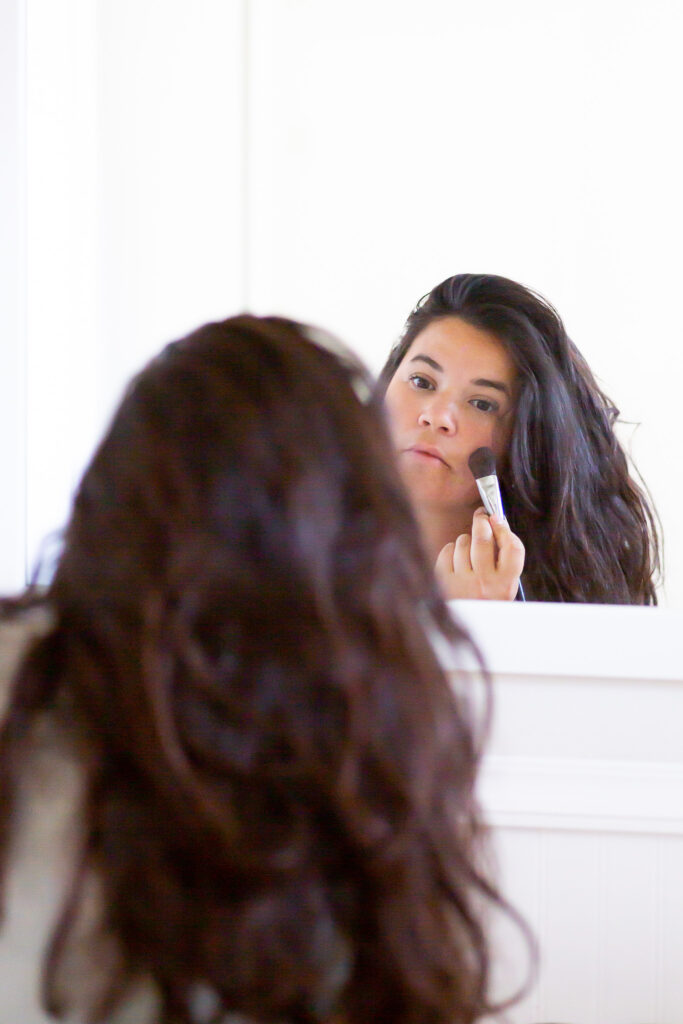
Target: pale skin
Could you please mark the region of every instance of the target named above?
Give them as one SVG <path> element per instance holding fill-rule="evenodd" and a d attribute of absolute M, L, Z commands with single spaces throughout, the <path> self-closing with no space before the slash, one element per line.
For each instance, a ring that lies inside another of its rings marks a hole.
<path fill-rule="evenodd" d="M 491 334 L 452 316 L 433 321 L 414 339 L 389 384 L 385 399 L 399 466 L 421 528 L 424 543 L 434 562 L 437 579 L 445 598 L 514 600 L 524 564 L 524 546 L 505 521 L 485 514 L 468 462 L 469 455 L 480 446 L 490 447 L 498 459 L 505 453 L 511 434 L 516 393 L 516 369 L 502 344 Z"/>

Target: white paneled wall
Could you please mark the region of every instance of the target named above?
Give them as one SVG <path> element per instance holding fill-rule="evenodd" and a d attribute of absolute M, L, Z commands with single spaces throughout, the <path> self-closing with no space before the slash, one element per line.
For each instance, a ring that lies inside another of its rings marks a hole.
<path fill-rule="evenodd" d="M 494 672 L 495 721 L 479 791 L 492 828 L 502 890 L 533 929 L 541 953 L 537 985 L 507 1016 L 512 1024 L 552 1021 L 573 1024 L 681 1024 L 683 1012 L 683 636 L 662 627 L 662 616 L 645 609 L 571 608 L 454 602 L 453 609 L 477 635 Z M 523 957 L 510 927 L 497 926 L 498 991 L 508 993 L 522 977 Z"/>
<path fill-rule="evenodd" d="M 682 891 L 683 833 L 678 809 L 678 823 L 667 822 L 668 832 L 660 832 L 649 816 L 631 819 L 632 831 L 615 826 L 612 817 L 584 816 L 580 827 L 542 821 L 542 815 L 535 813 L 535 824 L 513 824 L 514 814 L 503 815 L 509 823 L 496 825 L 496 843 L 501 866 L 501 884 L 509 900 L 520 909 L 537 937 L 540 951 L 540 971 L 537 985 L 512 1014 L 513 1021 L 551 1020 L 591 1024 L 626 1024 L 630 1021 L 657 1024 L 679 1024 L 683 1005 L 683 976 L 680 951 L 683 947 Z M 585 776 L 575 789 L 576 800 L 590 805 L 594 795 Z M 676 795 L 683 796 L 680 775 Z"/>

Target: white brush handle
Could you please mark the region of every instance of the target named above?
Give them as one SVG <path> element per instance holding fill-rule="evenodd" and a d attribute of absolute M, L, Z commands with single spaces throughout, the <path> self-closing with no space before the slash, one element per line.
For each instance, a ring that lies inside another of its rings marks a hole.
<path fill-rule="evenodd" d="M 497 475 L 493 474 L 476 479 L 476 481 L 483 503 L 488 515 L 498 514 L 502 517 L 504 516 L 503 505 Z"/>

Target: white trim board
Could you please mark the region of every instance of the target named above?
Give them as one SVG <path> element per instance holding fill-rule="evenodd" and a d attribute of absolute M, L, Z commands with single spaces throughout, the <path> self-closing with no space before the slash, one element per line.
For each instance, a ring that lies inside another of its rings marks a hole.
<path fill-rule="evenodd" d="M 479 795 L 488 821 L 493 826 L 511 828 L 683 835 L 683 764 L 668 765 L 645 762 L 603 761 L 584 759 L 562 759 L 491 755 L 485 759 L 479 783 Z"/>
<path fill-rule="evenodd" d="M 469 631 L 483 653 L 488 667 L 494 675 L 528 675 L 631 680 L 660 680 L 683 681 L 683 613 L 678 610 L 661 608 L 528 602 L 451 601 L 449 606 L 453 614 Z M 439 650 L 446 669 L 456 669 L 463 662 L 457 652 Z"/>

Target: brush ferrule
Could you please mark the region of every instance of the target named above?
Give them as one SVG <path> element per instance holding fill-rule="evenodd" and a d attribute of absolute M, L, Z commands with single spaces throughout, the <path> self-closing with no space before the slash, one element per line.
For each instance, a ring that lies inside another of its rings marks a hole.
<path fill-rule="evenodd" d="M 495 474 L 477 478 L 476 482 L 484 506 L 488 515 L 492 515 L 497 514 L 502 517 L 504 516 L 503 505 L 497 475 Z"/>

